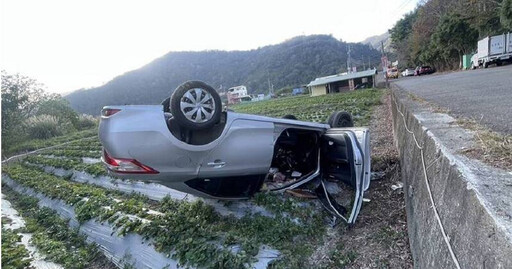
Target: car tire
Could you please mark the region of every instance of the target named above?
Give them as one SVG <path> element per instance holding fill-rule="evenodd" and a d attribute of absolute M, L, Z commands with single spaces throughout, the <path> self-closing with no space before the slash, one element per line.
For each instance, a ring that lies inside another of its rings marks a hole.
<path fill-rule="evenodd" d="M 170 97 L 168 97 L 162 101 L 161 104 L 163 106 L 164 112 L 166 112 L 170 113 Z"/>
<path fill-rule="evenodd" d="M 176 88 L 170 99 L 170 110 L 177 123 L 184 128 L 191 130 L 203 130 L 211 127 L 220 121 L 222 110 L 222 105 L 220 97 L 214 88 L 203 82 L 199 81 L 187 81 Z"/>
<path fill-rule="evenodd" d="M 328 124 L 333 128 L 354 127 L 353 120 L 353 119 L 350 113 L 343 111 L 336 111 L 338 112 L 333 112 L 328 119 Z"/>
<path fill-rule="evenodd" d="M 297 120 L 297 118 L 293 115 L 289 114 L 282 117 L 284 119 L 288 119 Z"/>

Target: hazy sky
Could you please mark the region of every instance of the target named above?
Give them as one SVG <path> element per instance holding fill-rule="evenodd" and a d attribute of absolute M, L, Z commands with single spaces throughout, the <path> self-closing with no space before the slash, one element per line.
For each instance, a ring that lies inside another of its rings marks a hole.
<path fill-rule="evenodd" d="M 335 38 L 353 42 L 361 41 L 367 37 L 384 33 L 405 13 L 411 11 L 419 0 L 349 0 L 281 1 L 277 0 L 237 1 L 214 0 L 204 1 L 183 0 L 179 1 L 81 0 L 1 0 L 1 68 L 9 73 L 19 73 L 36 79 L 47 86 L 48 91 L 62 93 L 78 89 L 102 85 L 118 75 L 140 67 L 171 51 L 198 50 L 246 50 L 280 42 L 298 35 L 323 34 L 332 34 Z"/>

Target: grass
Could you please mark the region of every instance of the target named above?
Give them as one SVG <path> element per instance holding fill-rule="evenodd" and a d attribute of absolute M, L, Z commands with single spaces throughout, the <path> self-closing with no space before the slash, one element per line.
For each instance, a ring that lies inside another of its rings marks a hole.
<path fill-rule="evenodd" d="M 345 93 L 331 94 L 313 97 L 308 96 L 290 97 L 250 103 L 237 104 L 229 108 L 237 112 L 261 115 L 273 117 L 282 117 L 289 114 L 295 115 L 299 120 L 317 122 L 326 122 L 330 114 L 335 111 L 346 111 L 352 114 L 356 126 L 368 126 L 371 115 L 372 107 L 379 104 L 383 91 L 376 89 L 369 89 Z"/>
<path fill-rule="evenodd" d="M 475 132 L 475 146 L 461 152 L 469 157 L 477 159 L 495 167 L 507 170 L 512 170 L 512 135 L 502 134 L 492 131 L 478 123 L 477 121 L 465 118 L 458 118 L 456 122 L 458 125 L 464 128 Z M 429 107 L 433 112 L 437 113 L 450 114 L 450 110 L 429 102 L 422 98 L 410 93 L 408 93 L 409 98 L 414 101 L 421 103 Z"/>
<path fill-rule="evenodd" d="M 344 244 L 343 243 L 339 243 L 328 254 L 329 263 L 321 267 L 323 269 L 342 269 L 353 263 L 356 258 L 358 257 L 358 253 L 350 249 L 345 248 Z"/>
<path fill-rule="evenodd" d="M 507 170 L 512 170 L 512 135 L 501 134 L 490 130 L 484 127 L 475 121 L 466 119 L 458 119 L 457 124 L 464 128 L 471 130 L 475 132 L 475 146 L 471 148 L 464 150 L 463 153 L 469 156 L 480 160 L 495 167 Z"/>

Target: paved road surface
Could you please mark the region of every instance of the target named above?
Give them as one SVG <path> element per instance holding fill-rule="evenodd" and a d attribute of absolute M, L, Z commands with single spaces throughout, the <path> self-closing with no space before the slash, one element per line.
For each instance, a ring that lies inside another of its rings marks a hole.
<path fill-rule="evenodd" d="M 449 109 L 451 114 L 455 116 L 460 116 L 476 120 L 482 124 L 495 131 L 512 134 L 512 65 L 498 67 L 491 67 L 487 69 L 481 69 L 437 75 L 430 75 L 415 77 L 402 78 L 392 82 L 401 88 L 410 92 L 428 101 Z"/>

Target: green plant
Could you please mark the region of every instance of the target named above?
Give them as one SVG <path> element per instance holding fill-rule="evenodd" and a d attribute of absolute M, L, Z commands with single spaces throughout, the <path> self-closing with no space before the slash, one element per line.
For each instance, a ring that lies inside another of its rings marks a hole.
<path fill-rule="evenodd" d="M 79 115 L 78 118 L 76 126 L 77 129 L 82 130 L 93 128 L 97 126 L 98 124 L 98 120 L 92 116 L 91 115 L 83 114 L 81 115 Z"/>
<path fill-rule="evenodd" d="M 2 268 L 11 269 L 18 269 L 29 268 L 31 261 L 28 250 L 22 244 L 18 244 L 21 242 L 21 237 L 16 230 L 6 229 L 2 226 L 1 241 L 1 254 L 2 252 L 1 266 Z"/>
<path fill-rule="evenodd" d="M 20 152 L 30 151 L 42 148 L 56 145 L 76 140 L 83 139 L 87 142 L 89 138 L 97 138 L 98 129 L 89 129 L 91 130 L 86 130 L 69 134 L 62 136 L 55 137 L 48 139 L 36 139 L 23 141 L 19 143 L 13 143 L 6 146 L 2 146 L 2 151 L 3 157 L 7 157 Z"/>
<path fill-rule="evenodd" d="M 36 246 L 39 252 L 44 254 L 45 260 L 56 262 L 66 268 L 78 268 L 97 267 L 98 263 L 104 268 L 112 268 L 115 266 L 104 257 L 95 244 L 90 244 L 86 242 L 86 237 L 80 234 L 78 229 L 68 228 L 68 220 L 63 219 L 54 211 L 46 207 L 39 208 L 37 199 L 29 196 L 17 193 L 4 184 L 2 190 L 6 197 L 22 215 L 27 225 L 20 231 L 32 234 L 31 243 Z M 4 262 L 4 254 L 1 261 Z M 95 263 L 96 266 L 90 266 Z M 2 245 L 2 251 L 4 250 Z"/>
<path fill-rule="evenodd" d="M 345 111 L 349 112 L 353 115 L 356 126 L 366 126 L 369 122 L 373 106 L 380 104 L 380 99 L 382 94 L 382 90 L 368 89 L 369 90 L 356 91 L 347 93 L 331 94 L 313 97 L 309 96 L 302 96 L 274 99 L 251 103 L 240 104 L 230 107 L 234 110 L 241 113 L 255 114 L 274 117 L 282 117 L 288 114 L 293 114 L 300 120 L 318 122 L 326 122 L 330 114 L 335 111 Z"/>
<path fill-rule="evenodd" d="M 28 133 L 30 138 L 37 139 L 46 139 L 64 134 L 63 129 L 61 129 L 57 118 L 53 116 L 47 115 L 40 115 L 38 116 L 34 116 L 29 118 L 25 121 L 26 129 Z"/>

